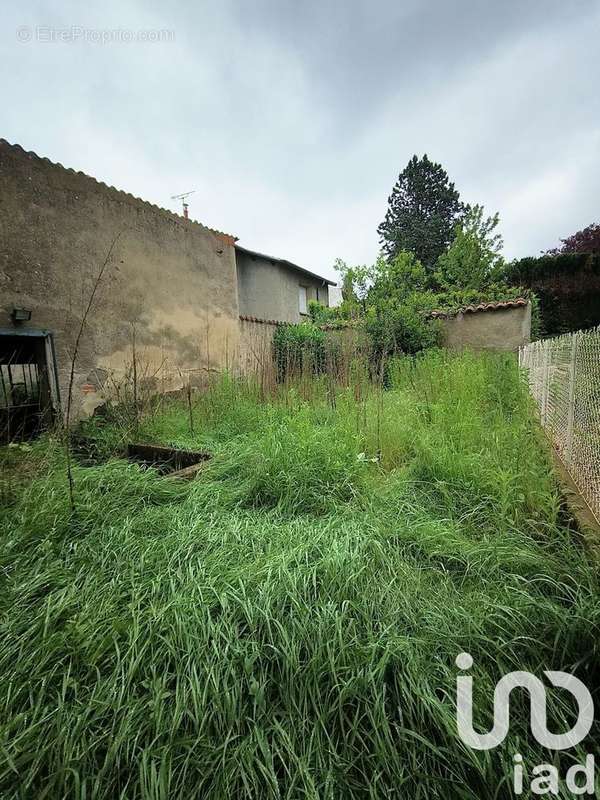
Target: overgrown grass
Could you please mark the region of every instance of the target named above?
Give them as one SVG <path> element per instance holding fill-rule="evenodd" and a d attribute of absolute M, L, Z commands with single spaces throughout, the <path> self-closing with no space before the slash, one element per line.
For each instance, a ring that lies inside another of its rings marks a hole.
<path fill-rule="evenodd" d="M 3 511 L 0 676 L 0 797 L 99 798 L 457 798 L 509 797 L 512 754 L 521 752 L 527 765 L 549 760 L 529 735 L 527 697 L 513 697 L 511 731 L 503 746 L 486 754 L 469 750 L 456 736 L 454 706 L 455 656 L 464 649 L 473 655 L 479 725 L 490 727 L 493 683 L 510 669 L 574 671 L 596 690 L 599 608 L 596 572 L 573 533 L 562 525 L 559 497 L 516 367 L 509 357 L 431 355 L 395 365 L 386 392 L 359 384 L 332 392 L 325 380 L 282 389 L 270 402 L 259 402 L 259 390 L 224 380 L 195 401 L 192 433 L 185 405 L 171 402 L 140 423 L 138 438 L 214 450 L 215 457 L 198 481 L 185 485 L 119 460 L 75 470 L 76 512 L 70 513 L 61 448 L 51 441 L 37 444 L 32 452 L 11 451 L 11 468 L 23 477 Z M 94 432 L 106 453 L 125 435 L 107 424 Z M 550 712 L 557 726 L 571 712 L 555 698 Z M 18 472 L 21 463 L 36 464 L 37 475 Z M 576 753 L 560 756 L 564 767 Z"/>

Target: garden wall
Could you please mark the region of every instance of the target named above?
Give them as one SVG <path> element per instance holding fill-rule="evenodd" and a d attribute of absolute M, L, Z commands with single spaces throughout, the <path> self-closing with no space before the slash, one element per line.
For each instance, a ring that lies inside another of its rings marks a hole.
<path fill-rule="evenodd" d="M 485 304 L 463 308 L 453 313 L 434 311 L 431 316 L 439 320 L 442 328 L 442 345 L 450 349 L 461 349 L 515 351 L 530 341 L 531 321 L 531 306 L 530 301 L 520 298 L 515 300 Z M 278 325 L 286 323 L 249 316 L 240 315 L 239 363 L 242 374 L 269 374 L 273 366 L 272 353 L 273 336 Z M 326 333 L 325 356 L 327 362 L 348 368 L 357 354 L 368 356 L 369 349 L 366 335 L 361 325 L 331 326 L 326 325 L 322 327 Z"/>
<path fill-rule="evenodd" d="M 264 374 L 271 371 L 273 366 L 272 350 L 273 336 L 277 327 L 281 323 L 274 320 L 268 320 L 240 314 L 239 345 L 239 366 L 242 374 Z"/>
<path fill-rule="evenodd" d="M 523 298 L 518 300 L 495 303 L 491 303 L 468 307 L 451 314 L 444 312 L 433 312 L 432 316 L 439 319 L 442 325 L 442 345 L 451 349 L 462 349 L 516 351 L 522 346 L 530 341 L 531 325 L 531 303 Z"/>
<path fill-rule="evenodd" d="M 246 375 L 257 374 L 274 377 L 273 338 L 278 325 L 286 324 L 275 320 L 269 320 L 240 314 L 239 363 L 241 373 Z M 339 327 L 325 325 L 321 327 L 325 332 L 325 359 L 328 364 L 336 363 L 339 369 L 348 368 L 356 354 L 367 354 L 368 350 L 366 335 L 362 326 L 350 325 Z M 337 354 L 335 360 L 333 354 Z"/>
<path fill-rule="evenodd" d="M 75 376 L 75 410 L 78 415 L 85 406 L 92 408 L 109 388 L 111 375 L 129 373 L 136 362 L 138 379 L 151 391 L 175 388 L 188 380 L 201 381 L 208 371 L 223 368 L 237 356 L 239 328 L 234 238 L 186 219 L 74 171 L 0 140 L 0 328 L 50 330 L 54 335 L 64 405 L 73 348 L 85 309 L 103 262 L 107 262 L 80 344 Z M 10 314 L 15 306 L 31 310 L 31 321 L 13 325 Z"/>
<path fill-rule="evenodd" d="M 340 327 L 329 325 L 322 326 L 326 334 L 326 344 L 325 346 L 326 352 L 336 353 L 340 364 L 350 365 L 353 359 L 358 355 L 368 357 L 369 349 L 369 340 L 363 325 L 349 323 Z"/>

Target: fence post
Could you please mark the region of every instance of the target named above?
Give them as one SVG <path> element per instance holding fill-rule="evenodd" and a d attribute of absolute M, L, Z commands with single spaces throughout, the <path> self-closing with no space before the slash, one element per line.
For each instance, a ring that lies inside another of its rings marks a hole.
<path fill-rule="evenodd" d="M 571 346 L 570 369 L 568 399 L 568 406 L 567 427 L 565 449 L 565 460 L 568 465 L 571 465 L 572 461 L 573 435 L 574 417 L 576 398 L 575 390 L 576 376 L 578 334 L 578 332 L 573 334 Z"/>
<path fill-rule="evenodd" d="M 545 346 L 543 353 L 542 391 L 541 401 L 541 421 L 543 426 L 545 427 L 547 423 L 548 407 L 549 383 L 550 348 Z"/>

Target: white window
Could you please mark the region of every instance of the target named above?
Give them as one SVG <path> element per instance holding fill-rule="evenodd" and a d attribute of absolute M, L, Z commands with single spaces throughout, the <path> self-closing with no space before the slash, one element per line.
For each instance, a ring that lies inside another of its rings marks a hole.
<path fill-rule="evenodd" d="M 308 314 L 307 297 L 307 288 L 304 286 L 299 286 L 299 310 L 300 314 Z"/>

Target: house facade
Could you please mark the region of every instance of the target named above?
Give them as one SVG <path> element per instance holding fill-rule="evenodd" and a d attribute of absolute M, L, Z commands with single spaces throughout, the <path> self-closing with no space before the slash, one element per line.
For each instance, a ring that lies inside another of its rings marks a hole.
<path fill-rule="evenodd" d="M 108 395 L 120 380 L 136 380 L 135 392 L 161 392 L 204 381 L 210 372 L 239 367 L 242 327 L 240 314 L 287 322 L 299 321 L 311 298 L 327 303 L 327 281 L 293 264 L 236 247 L 234 236 L 206 227 L 34 154 L 0 139 L 0 410 L 16 404 L 17 397 L 38 405 L 40 415 L 72 395 L 73 415 L 85 415 Z"/>
<path fill-rule="evenodd" d="M 236 244 L 236 258 L 238 289 L 238 299 L 241 316 L 295 323 L 308 318 L 309 306 L 310 301 L 316 301 L 325 306 L 329 306 L 329 287 L 333 282 L 317 275 L 289 261 L 249 250 Z"/>

